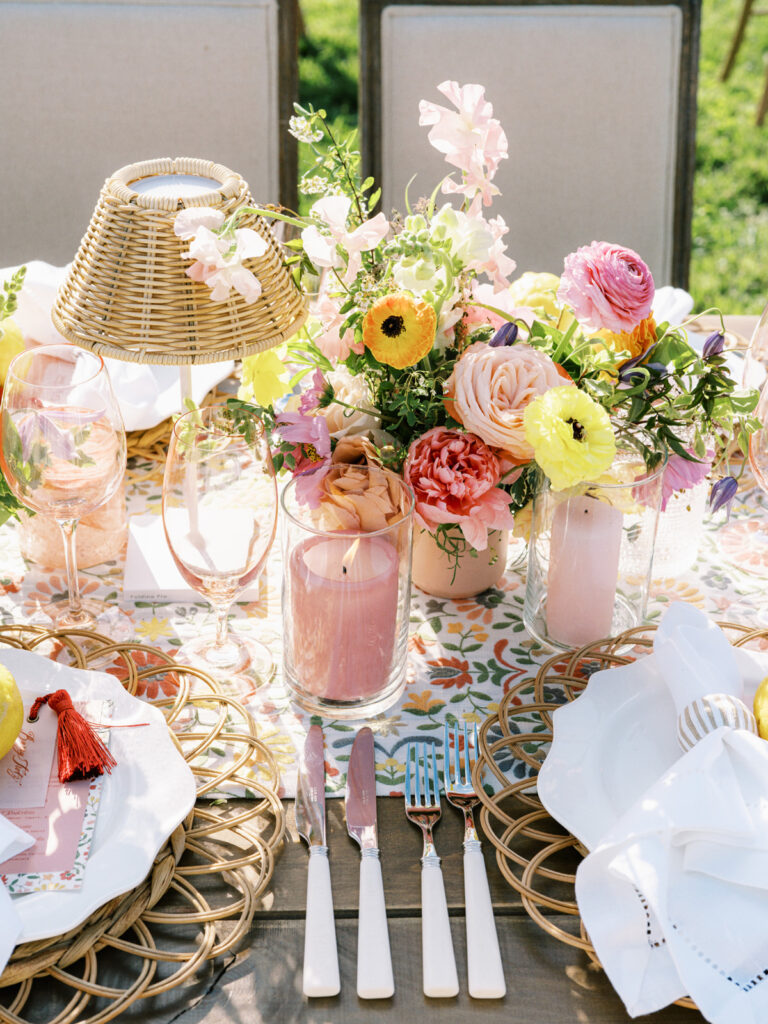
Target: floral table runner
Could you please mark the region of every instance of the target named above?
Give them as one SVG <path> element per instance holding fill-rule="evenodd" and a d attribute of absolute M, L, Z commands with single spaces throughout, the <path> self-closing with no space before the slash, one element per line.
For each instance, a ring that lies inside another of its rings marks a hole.
<path fill-rule="evenodd" d="M 513 564 L 521 549 L 512 545 L 510 564 L 500 586 L 471 599 L 456 601 L 434 598 L 413 589 L 407 684 L 401 700 L 388 711 L 368 722 L 374 731 L 379 795 L 402 794 L 407 744 L 413 740 L 427 740 L 442 745 L 444 721 L 480 723 L 493 711 L 508 688 L 534 673 L 553 653 L 537 645 L 526 632 L 522 618 L 525 583 L 525 559 Z M 716 619 L 765 627 L 768 623 L 768 498 L 756 488 L 737 495 L 729 522 L 721 511 L 715 520 L 706 518 L 696 561 L 682 576 L 654 579 L 649 621 L 657 622 L 669 602 L 681 599 L 692 603 Z M 230 625 L 260 638 L 275 656 L 276 672 L 270 684 L 255 690 L 252 685 L 239 697 L 252 714 L 260 737 L 276 756 L 283 772 L 282 796 L 295 795 L 295 766 L 311 717 L 291 701 L 281 679 L 280 549 L 277 541 L 260 584 L 258 598 L 234 606 Z M 83 594 L 116 602 L 128 616 L 128 639 L 172 653 L 188 638 L 213 625 L 213 615 L 206 602 L 125 601 L 122 597 L 123 562 L 111 562 L 80 571 Z M 20 556 L 16 526 L 8 523 L 0 529 L 0 619 L 3 625 L 39 621 L 39 606 L 64 595 L 65 574 L 28 563 Z M 329 792 L 343 795 L 351 744 L 361 723 L 324 720 Z M 160 514 L 160 475 L 151 465 L 133 463 L 130 475 L 129 514 Z M 172 674 L 142 683 L 142 696 L 150 700 L 161 697 L 175 686 Z M 522 763 L 506 766 L 511 776 L 525 773 Z"/>

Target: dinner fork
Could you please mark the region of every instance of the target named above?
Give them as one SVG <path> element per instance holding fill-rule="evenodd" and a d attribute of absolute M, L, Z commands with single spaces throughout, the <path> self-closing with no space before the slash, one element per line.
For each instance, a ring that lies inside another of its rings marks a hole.
<path fill-rule="evenodd" d="M 426 743 L 408 745 L 405 782 L 405 812 L 409 820 L 420 828 L 423 836 L 423 852 L 421 860 L 422 936 L 423 987 L 424 995 L 431 997 L 452 997 L 458 994 L 459 988 L 443 879 L 440 863 L 433 841 L 433 829 L 441 815 L 440 797 L 434 744 L 431 747 L 431 759 Z"/>
<path fill-rule="evenodd" d="M 503 998 L 506 989 L 489 887 L 481 845 L 474 823 L 473 810 L 480 802 L 472 781 L 472 762 L 466 721 L 461 734 L 457 723 L 453 729 L 453 771 L 451 771 L 450 736 L 449 725 L 445 724 L 443 775 L 447 801 L 464 813 L 464 854 L 463 858 L 469 994 L 475 998 Z M 474 729 L 474 751 L 478 749 L 477 725 Z M 460 741 L 463 737 L 463 755 Z"/>

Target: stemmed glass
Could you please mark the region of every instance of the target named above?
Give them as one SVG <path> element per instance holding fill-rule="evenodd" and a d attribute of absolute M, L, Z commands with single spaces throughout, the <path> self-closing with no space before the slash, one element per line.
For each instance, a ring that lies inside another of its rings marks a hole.
<path fill-rule="evenodd" d="M 228 632 L 228 614 L 232 604 L 260 574 L 276 532 L 277 500 L 275 473 L 263 428 L 257 420 L 246 420 L 222 405 L 193 410 L 179 417 L 174 425 L 164 475 L 162 510 L 166 538 L 174 561 L 185 581 L 208 600 L 216 613 L 216 635 L 202 635 L 184 645 L 178 653 L 185 661 L 199 662 L 214 675 L 229 678 L 234 674 L 246 672 L 252 685 L 266 680 L 273 670 L 272 660 L 265 646 L 252 639 Z"/>
<path fill-rule="evenodd" d="M 120 411 L 102 358 L 95 353 L 67 344 L 38 347 L 18 354 L 10 364 L 2 396 L 2 440 L 0 462 L 11 491 L 31 511 L 57 521 L 63 537 L 69 601 L 66 607 L 53 606 L 46 609 L 57 628 L 92 628 L 108 607 L 101 602 L 81 598 L 77 567 L 75 537 L 78 521 L 108 501 L 119 487 L 126 467 L 126 438 Z"/>

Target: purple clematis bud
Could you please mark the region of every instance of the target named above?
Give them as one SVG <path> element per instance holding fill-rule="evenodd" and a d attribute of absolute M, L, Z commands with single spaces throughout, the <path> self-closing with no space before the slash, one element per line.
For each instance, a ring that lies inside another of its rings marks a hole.
<path fill-rule="evenodd" d="M 703 346 L 702 354 L 704 359 L 707 360 L 721 354 L 724 348 L 725 339 L 724 334 L 720 331 L 715 331 L 706 340 Z"/>
<path fill-rule="evenodd" d="M 517 340 L 518 332 L 518 325 L 513 322 L 506 322 L 499 328 L 490 340 L 488 344 L 493 347 L 502 347 L 511 346 Z"/>
<path fill-rule="evenodd" d="M 738 490 L 738 484 L 736 479 L 730 475 L 717 481 L 712 488 L 709 501 L 711 513 L 714 514 L 725 506 L 727 509 L 728 519 L 730 516 L 731 504 Z"/>

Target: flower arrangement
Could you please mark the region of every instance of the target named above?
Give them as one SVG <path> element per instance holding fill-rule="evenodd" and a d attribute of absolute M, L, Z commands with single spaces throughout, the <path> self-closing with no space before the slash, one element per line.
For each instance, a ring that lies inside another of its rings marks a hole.
<path fill-rule="evenodd" d="M 528 504 L 540 471 L 558 491 L 609 472 L 619 434 L 635 438 L 649 470 L 668 454 L 667 492 L 692 486 L 716 468 L 720 476 L 734 435 L 745 453 L 757 394 L 739 392 L 724 367 L 722 330 L 712 335 L 699 355 L 688 342 L 685 329 L 655 322 L 652 309 L 656 286 L 640 255 L 614 243 L 592 242 L 566 257 L 562 276 L 526 273 L 512 283 L 515 266 L 506 249 L 507 225 L 488 210 L 499 191 L 493 180 L 509 145 L 481 86 L 445 82 L 437 87 L 450 105 L 421 100 L 419 121 L 451 170 L 428 198 L 405 199 L 405 213 L 370 215 L 379 198 L 373 180 L 361 180 L 352 140 L 336 140 L 322 110 L 298 107 L 290 131 L 312 151 L 313 165 L 301 180 L 302 193 L 317 196 L 305 217 L 281 210 L 256 211 L 287 222 L 297 234 L 287 245 L 297 282 L 320 282 L 306 326 L 284 346 L 244 360 L 239 398 L 254 407 L 273 435 L 276 465 L 299 477 L 302 499 L 313 506 L 323 501 L 323 482 L 335 464 L 366 461 L 401 472 L 416 494 L 416 520 L 447 551 L 486 548 L 488 530 L 510 528 L 514 512 Z M 236 228 L 238 212 L 221 226 L 204 222 L 205 211 L 189 211 L 180 227 L 191 240 L 189 276 L 210 283 L 213 300 L 222 299 L 227 282 L 242 291 L 255 286 L 236 272 L 237 254 L 249 245 Z M 733 484 L 725 480 L 715 492 L 716 505 L 732 496 Z M 642 444 L 649 433 L 658 444 Z"/>

